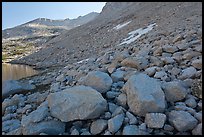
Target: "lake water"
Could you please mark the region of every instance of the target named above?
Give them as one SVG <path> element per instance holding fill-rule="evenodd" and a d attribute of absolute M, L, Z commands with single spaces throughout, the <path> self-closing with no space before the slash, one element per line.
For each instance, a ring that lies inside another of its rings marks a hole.
<path fill-rule="evenodd" d="M 6 63 L 2 63 L 2 81 L 9 80 L 16 80 L 26 77 L 34 75 L 38 73 L 38 71 L 34 70 L 32 67 L 25 65 L 12 64 Z"/>

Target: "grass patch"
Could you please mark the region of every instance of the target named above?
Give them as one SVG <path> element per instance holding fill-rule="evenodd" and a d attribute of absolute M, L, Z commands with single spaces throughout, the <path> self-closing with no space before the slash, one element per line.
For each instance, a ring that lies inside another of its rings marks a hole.
<path fill-rule="evenodd" d="M 7 55 L 3 55 L 2 53 L 2 60 L 6 60 L 7 59 Z"/>

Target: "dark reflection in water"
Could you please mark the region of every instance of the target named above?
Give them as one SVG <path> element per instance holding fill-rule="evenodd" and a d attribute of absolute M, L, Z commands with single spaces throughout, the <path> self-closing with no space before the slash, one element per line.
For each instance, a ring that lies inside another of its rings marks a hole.
<path fill-rule="evenodd" d="M 24 65 L 12 64 L 6 63 L 2 63 L 2 81 L 7 80 L 15 80 L 30 76 L 34 75 L 38 73 L 39 72 L 33 69 L 29 66 Z"/>

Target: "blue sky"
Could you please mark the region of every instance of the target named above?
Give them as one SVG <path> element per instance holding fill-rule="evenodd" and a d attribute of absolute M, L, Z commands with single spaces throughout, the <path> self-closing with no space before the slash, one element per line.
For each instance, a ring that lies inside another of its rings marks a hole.
<path fill-rule="evenodd" d="M 38 18 L 60 19 L 64 19 L 68 18 L 71 19 L 79 17 L 77 16 L 82 16 L 94 11 L 97 12 L 101 12 L 102 9 L 105 4 L 105 2 L 2 2 L 2 29 L 4 29 L 14 27 L 35 19 Z"/>

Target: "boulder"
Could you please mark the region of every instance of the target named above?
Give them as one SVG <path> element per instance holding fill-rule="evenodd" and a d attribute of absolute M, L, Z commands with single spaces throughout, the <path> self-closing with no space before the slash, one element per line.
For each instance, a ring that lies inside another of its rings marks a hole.
<path fill-rule="evenodd" d="M 173 81 L 169 82 L 163 82 L 162 84 L 162 88 L 165 94 L 166 100 L 170 102 L 174 102 L 179 101 L 185 98 L 188 92 L 187 91 L 182 84 L 181 81 Z"/>
<path fill-rule="evenodd" d="M 145 117 L 145 122 L 149 128 L 163 128 L 164 124 L 166 120 L 166 115 L 161 113 L 147 113 Z"/>
<path fill-rule="evenodd" d="M 85 77 L 80 80 L 82 81 L 79 81 L 80 84 L 92 87 L 93 88 L 99 92 L 102 93 L 108 92 L 106 91 L 110 90 L 111 86 L 113 82 L 110 76 L 106 73 L 99 71 L 91 71 L 93 72 L 89 72 Z"/>
<path fill-rule="evenodd" d="M 107 102 L 102 96 L 99 92 L 92 88 L 87 86 L 77 86 L 69 88 L 68 88 L 60 92 L 48 94 L 50 95 L 47 97 L 48 103 L 48 107 L 49 105 L 51 115 L 59 119 L 63 122 L 67 122 L 75 120 L 80 120 L 93 119 L 99 117 L 106 110 L 107 106 Z"/>
<path fill-rule="evenodd" d="M 172 125 L 180 132 L 182 132 L 194 129 L 198 122 L 191 114 L 187 112 L 182 110 L 181 111 L 177 111 L 173 110 L 168 114 L 168 119 L 171 125 Z"/>
<path fill-rule="evenodd" d="M 151 78 L 147 75 L 145 74 L 139 73 L 130 77 L 124 86 L 123 89 L 126 93 L 127 97 L 127 103 L 131 111 L 135 114 L 141 116 L 145 116 L 146 113 L 153 112 L 163 112 L 166 106 L 165 97 L 163 92 L 161 88 L 160 82 L 153 78 Z"/>
<path fill-rule="evenodd" d="M 2 84 L 2 97 L 3 99 L 9 96 L 10 95 L 11 95 L 24 92 L 27 91 L 35 89 L 35 86 L 31 84 L 27 83 L 28 84 L 22 83 L 18 82 L 20 81 L 12 80 L 5 80 L 7 81 L 3 81 Z"/>

